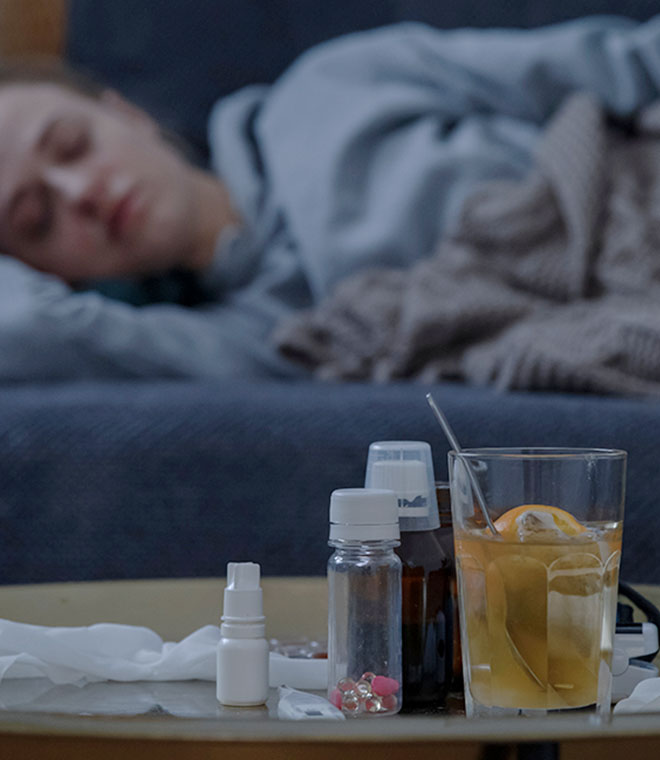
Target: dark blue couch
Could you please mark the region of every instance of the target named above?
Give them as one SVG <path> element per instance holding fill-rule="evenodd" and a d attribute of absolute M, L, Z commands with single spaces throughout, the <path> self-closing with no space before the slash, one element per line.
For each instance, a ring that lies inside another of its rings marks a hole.
<path fill-rule="evenodd" d="M 263 383 L 125 382 L 1 388 L 0 406 L 0 583 L 148 577 L 222 575 L 228 560 L 260 561 L 266 574 L 321 574 L 325 572 L 328 498 L 332 488 L 360 485 L 371 440 L 394 438 L 427 439 L 433 446 L 437 477 L 446 478 L 446 443 L 424 399 L 426 388 L 409 383 L 384 386 Z M 343 32 L 404 19 L 424 20 L 444 27 L 502 25 L 531 26 L 596 12 L 615 12 L 644 20 L 658 9 L 654 0 L 638 0 L 623 4 L 605 0 L 511 0 L 505 2 L 422 0 L 251 0 L 161 0 L 157 3 L 136 3 L 130 0 L 71 0 L 69 56 L 123 90 L 193 142 L 204 161 L 204 118 L 215 96 L 252 81 L 271 81 L 296 54 L 315 42 Z M 433 389 L 464 445 L 560 445 L 622 447 L 630 452 L 623 577 L 631 582 L 660 582 L 656 539 L 660 525 L 660 406 L 657 402 L 550 394 L 509 394 L 449 385 Z"/>
<path fill-rule="evenodd" d="M 428 440 L 433 446 L 437 477 L 446 478 L 446 442 L 425 401 L 425 389 L 412 383 L 386 386 L 259 383 L 129 382 L 121 383 L 7 389 L 0 393 L 0 537 L 0 578 L 5 582 L 150 577 L 222 575 L 227 561 L 249 559 L 260 562 L 266 574 L 321 574 L 325 572 L 328 498 L 332 488 L 362 484 L 368 444 L 374 439 L 409 438 Z M 563 445 L 621 447 L 630 452 L 623 577 L 631 581 L 660 582 L 658 495 L 660 491 L 660 404 L 631 400 L 543 394 L 506 394 L 449 385 L 433 389 L 464 445 Z"/>

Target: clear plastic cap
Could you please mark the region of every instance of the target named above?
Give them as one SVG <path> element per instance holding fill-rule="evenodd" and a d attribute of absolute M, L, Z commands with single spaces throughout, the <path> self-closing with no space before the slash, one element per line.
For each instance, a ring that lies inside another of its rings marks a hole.
<path fill-rule="evenodd" d="M 430 444 L 422 441 L 379 441 L 371 444 L 369 449 L 364 487 L 393 490 L 397 496 L 400 531 L 414 531 L 433 530 L 440 526 L 435 488 L 435 482 Z"/>

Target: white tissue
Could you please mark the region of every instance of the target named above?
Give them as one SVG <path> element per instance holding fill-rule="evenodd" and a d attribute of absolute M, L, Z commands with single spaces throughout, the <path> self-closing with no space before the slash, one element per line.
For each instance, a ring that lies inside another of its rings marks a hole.
<path fill-rule="evenodd" d="M 612 711 L 616 714 L 635 713 L 656 712 L 660 712 L 660 678 L 650 678 L 640 682 L 634 689 L 630 696 L 618 702 Z"/>
<path fill-rule="evenodd" d="M 221 636 L 219 627 L 211 625 L 202 627 L 179 642 L 164 642 L 158 634 L 147 628 L 127 625 L 102 623 L 86 627 L 44 627 L 0 619 L 0 679 L 44 678 L 57 685 L 73 684 L 77 686 L 104 681 L 132 682 L 149 681 L 216 680 L 216 649 Z M 293 658 L 270 652 L 270 687 L 286 684 L 294 688 L 325 689 L 327 685 L 327 659 Z"/>
<path fill-rule="evenodd" d="M 111 681 L 96 682 L 83 685 L 75 684 L 56 685 L 46 678 L 7 679 L 0 684 L 0 711 L 42 712 L 79 715 L 130 716 L 148 714 L 161 715 L 166 714 L 194 718 L 217 718 L 227 714 L 227 710 L 217 702 L 214 683 L 199 680 L 170 682 L 134 682 L 126 683 Z"/>
<path fill-rule="evenodd" d="M 202 627 L 179 642 L 165 642 L 151 629 L 133 626 L 101 623 L 87 627 L 44 627 L 0 619 L 0 680 L 11 678 L 47 678 L 55 684 L 75 684 L 81 686 L 87 683 L 109 680 L 130 682 L 137 681 L 215 680 L 216 650 L 221 630 L 212 624 Z"/>

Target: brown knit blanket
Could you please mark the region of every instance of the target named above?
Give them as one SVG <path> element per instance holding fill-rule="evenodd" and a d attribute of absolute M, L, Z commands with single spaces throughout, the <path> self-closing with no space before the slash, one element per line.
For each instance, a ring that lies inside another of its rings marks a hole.
<path fill-rule="evenodd" d="M 635 394 L 660 394 L 660 104 L 641 113 L 630 136 L 609 127 L 601 106 L 589 95 L 577 94 L 567 101 L 546 129 L 536 152 L 534 168 L 523 182 L 488 182 L 467 200 L 456 234 L 441 243 L 434 257 L 422 260 L 410 270 L 374 269 L 349 278 L 319 308 L 299 314 L 277 327 L 275 341 L 283 354 L 309 366 L 319 378 L 386 381 L 408 377 L 422 381 L 453 379 L 505 389 L 543 389 Z"/>

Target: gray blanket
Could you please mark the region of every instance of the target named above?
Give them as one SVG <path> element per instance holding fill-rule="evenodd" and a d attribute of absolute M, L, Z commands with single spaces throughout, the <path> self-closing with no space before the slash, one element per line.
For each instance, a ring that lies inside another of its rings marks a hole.
<path fill-rule="evenodd" d="M 409 269 L 373 269 L 348 278 L 318 308 L 297 315 L 280 325 L 274 336 L 281 353 L 310 367 L 322 379 L 387 380 L 412 377 L 423 381 L 454 379 L 506 389 L 537 389 L 639 394 L 660 394 L 660 105 L 644 110 L 629 131 L 609 126 L 601 105 L 588 94 L 572 95 L 549 124 L 537 148 L 534 168 L 523 181 L 490 181 L 467 199 L 456 233 L 441 243 L 434 255 Z"/>

